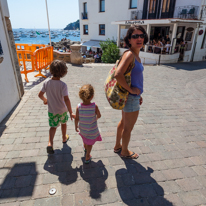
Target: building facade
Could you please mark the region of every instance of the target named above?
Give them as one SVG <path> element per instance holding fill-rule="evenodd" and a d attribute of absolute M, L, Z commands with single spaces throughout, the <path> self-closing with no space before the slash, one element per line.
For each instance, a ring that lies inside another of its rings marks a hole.
<path fill-rule="evenodd" d="M 24 92 L 19 66 L 18 62 L 13 34 L 10 21 L 9 18 L 9 12 L 7 2 L 6 0 L 1 0 L 0 3 L 0 39 L 0 122 L 4 119 L 18 102 L 21 98 Z"/>
<path fill-rule="evenodd" d="M 129 26 L 133 24 L 138 24 L 143 26 L 147 32 L 150 40 L 156 39 L 159 33 L 163 38 L 168 34 L 171 41 L 168 55 L 163 55 L 164 48 L 161 48 L 160 54 L 153 53 L 148 55 L 149 43 L 145 46 L 144 51 L 140 55 L 144 63 L 156 63 L 159 61 L 161 53 L 161 62 L 165 63 L 181 61 L 200 61 L 206 59 L 206 13 L 206 0 L 195 0 L 197 1 L 189 0 L 115 0 L 111 1 L 107 0 L 79 0 L 80 27 L 81 41 L 83 46 L 94 46 L 93 50 L 98 47 L 98 42 L 106 40 L 107 38 L 114 39 L 119 47 L 121 53 L 126 49 L 123 48 L 123 39 Z M 183 53 L 180 45 L 181 41 L 186 42 L 185 50 Z"/>

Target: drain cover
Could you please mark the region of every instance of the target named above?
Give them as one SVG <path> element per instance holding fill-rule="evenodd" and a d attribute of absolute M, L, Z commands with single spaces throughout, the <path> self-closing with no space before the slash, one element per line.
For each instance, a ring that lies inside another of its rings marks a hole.
<path fill-rule="evenodd" d="M 49 194 L 52 195 L 54 195 L 56 193 L 56 189 L 54 188 L 53 188 L 49 190 Z"/>

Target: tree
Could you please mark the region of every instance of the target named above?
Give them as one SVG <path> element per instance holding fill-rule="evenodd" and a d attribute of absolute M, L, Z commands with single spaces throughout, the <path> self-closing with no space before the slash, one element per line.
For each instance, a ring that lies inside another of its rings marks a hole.
<path fill-rule="evenodd" d="M 116 63 L 116 60 L 118 60 L 120 56 L 119 55 L 119 50 L 116 44 L 113 40 L 107 39 L 106 41 L 102 41 L 100 42 L 100 46 L 103 52 L 102 56 L 101 58 L 102 62 L 107 63 Z"/>

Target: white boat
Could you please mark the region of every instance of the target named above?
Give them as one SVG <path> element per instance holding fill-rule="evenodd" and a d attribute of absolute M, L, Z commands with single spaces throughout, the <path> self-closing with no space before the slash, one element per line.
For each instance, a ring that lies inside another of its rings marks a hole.
<path fill-rule="evenodd" d="M 14 37 L 15 42 L 16 41 L 20 41 L 20 38 L 16 38 Z"/>
<path fill-rule="evenodd" d="M 31 33 L 30 38 L 36 38 L 37 36 L 33 34 L 32 35 Z"/>

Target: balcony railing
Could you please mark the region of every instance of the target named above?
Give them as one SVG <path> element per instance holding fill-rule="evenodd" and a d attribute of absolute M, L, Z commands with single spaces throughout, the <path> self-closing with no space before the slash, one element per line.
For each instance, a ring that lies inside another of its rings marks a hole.
<path fill-rule="evenodd" d="M 174 18 L 189 19 L 198 19 L 199 17 L 199 6 L 191 5 L 187 5 L 189 6 L 184 6 L 176 7 L 174 13 Z"/>
<path fill-rule="evenodd" d="M 206 5 L 203 5 L 201 11 L 200 15 L 200 19 L 202 19 L 206 18 Z"/>
<path fill-rule="evenodd" d="M 82 12 L 82 19 L 88 19 L 88 12 Z"/>
<path fill-rule="evenodd" d="M 141 10 L 137 10 L 135 11 L 131 11 L 131 20 L 138 20 L 142 19 L 142 17 L 143 11 Z"/>

